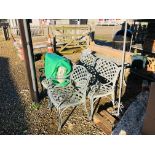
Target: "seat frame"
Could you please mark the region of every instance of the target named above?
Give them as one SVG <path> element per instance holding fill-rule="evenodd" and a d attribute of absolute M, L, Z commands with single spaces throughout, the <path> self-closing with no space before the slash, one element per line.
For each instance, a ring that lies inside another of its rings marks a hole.
<path fill-rule="evenodd" d="M 61 88 L 57 86 L 49 86 L 47 89 L 47 91 L 49 99 L 49 103 L 51 106 L 56 108 L 58 115 L 58 131 L 60 131 L 64 122 L 66 122 L 62 120 L 62 115 L 64 111 L 70 107 L 75 107 L 82 104 L 88 116 L 88 114 L 86 106 L 86 94 L 88 87 L 89 81 L 91 77 L 91 75 L 84 66 L 78 65 L 74 65 L 73 67 L 73 71 L 71 72 L 70 79 L 70 84 L 67 86 L 63 88 L 61 86 Z M 61 89 L 61 91 L 59 94 L 55 95 L 54 96 L 54 91 L 58 91 L 56 90 Z M 62 93 L 63 95 L 64 93 L 65 97 L 61 97 Z M 60 97 L 62 98 L 58 99 Z M 54 97 L 55 96 L 57 97 Z"/>

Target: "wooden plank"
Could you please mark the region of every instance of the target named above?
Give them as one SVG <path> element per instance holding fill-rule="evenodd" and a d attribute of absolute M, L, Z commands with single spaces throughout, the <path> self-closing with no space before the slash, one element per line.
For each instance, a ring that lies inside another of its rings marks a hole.
<path fill-rule="evenodd" d="M 80 36 L 83 37 L 81 36 L 85 37 L 87 35 L 85 34 L 61 34 L 63 35 L 60 34 L 56 36 L 61 38 L 64 37 L 78 37 Z"/>
<path fill-rule="evenodd" d="M 102 55 L 106 57 L 110 57 L 109 58 L 113 57 L 117 59 L 120 59 L 121 61 L 122 55 L 122 51 L 120 50 L 114 49 L 110 47 L 105 46 L 101 46 L 96 44 L 93 42 L 92 42 L 89 47 L 91 50 L 96 52 L 96 54 L 98 54 Z M 130 63 L 130 65 L 132 61 L 132 57 L 133 53 L 130 52 L 126 52 L 125 57 L 125 63 Z"/>
<path fill-rule="evenodd" d="M 49 25 L 50 29 L 60 30 L 65 30 L 63 29 L 70 30 L 74 30 L 74 29 L 78 30 L 82 30 L 89 31 L 90 30 L 89 26 L 85 26 L 77 25 L 73 26 L 71 25 L 67 26 L 61 25 L 58 26 L 58 25 L 54 26 L 50 26 Z"/>
<path fill-rule="evenodd" d="M 72 40 L 64 46 L 62 47 L 61 48 L 59 51 L 60 52 L 64 49 L 75 40 Z"/>
<path fill-rule="evenodd" d="M 116 119 L 105 110 L 102 110 L 99 114 L 106 119 L 113 125 L 115 123 Z"/>
<path fill-rule="evenodd" d="M 110 122 L 108 122 L 105 118 L 98 114 L 95 114 L 93 118 L 93 120 L 97 127 L 98 127 L 102 130 L 104 134 L 109 135 L 112 133 L 112 124 L 111 126 Z"/>
<path fill-rule="evenodd" d="M 71 40 L 71 41 L 66 44 L 67 45 L 62 46 L 60 50 L 58 51 L 61 52 L 66 48 L 81 47 L 79 48 L 85 49 L 86 43 L 83 45 L 78 44 L 81 42 L 77 40 Z"/>

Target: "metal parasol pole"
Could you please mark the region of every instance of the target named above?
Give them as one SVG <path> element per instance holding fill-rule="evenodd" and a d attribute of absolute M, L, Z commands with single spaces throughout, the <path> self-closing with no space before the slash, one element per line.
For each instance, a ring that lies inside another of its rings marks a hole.
<path fill-rule="evenodd" d="M 122 65 L 121 69 L 120 78 L 120 83 L 119 96 L 118 107 L 117 116 L 119 116 L 120 110 L 121 98 L 122 92 L 122 88 L 124 73 L 124 69 L 125 55 L 126 45 L 126 41 L 127 27 L 127 22 L 125 19 L 125 28 L 124 35 L 123 50 L 122 59 L 122 63 L 121 67 Z"/>
<path fill-rule="evenodd" d="M 133 41 L 133 34 L 132 34 L 130 42 L 130 47 L 129 52 L 131 52 L 131 49 Z"/>

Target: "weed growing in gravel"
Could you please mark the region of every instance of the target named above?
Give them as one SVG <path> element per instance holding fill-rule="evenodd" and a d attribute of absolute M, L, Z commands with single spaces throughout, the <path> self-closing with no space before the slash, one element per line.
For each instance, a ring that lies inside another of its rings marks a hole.
<path fill-rule="evenodd" d="M 33 102 L 31 105 L 31 108 L 34 110 L 40 110 L 38 109 L 42 106 L 38 103 Z"/>

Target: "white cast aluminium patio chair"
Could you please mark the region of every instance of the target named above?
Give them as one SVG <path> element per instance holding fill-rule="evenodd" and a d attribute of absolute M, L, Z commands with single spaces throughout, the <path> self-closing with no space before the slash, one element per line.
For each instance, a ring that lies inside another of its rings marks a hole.
<path fill-rule="evenodd" d="M 98 81 L 95 85 L 91 86 L 91 89 L 88 94 L 88 98 L 90 99 L 90 103 L 91 109 L 89 117 L 90 121 L 91 120 L 93 115 L 94 109 L 94 104 L 96 100 L 102 97 L 108 97 L 110 94 L 111 98 L 110 98 L 114 106 L 115 102 L 115 89 L 117 80 L 120 72 L 120 68 L 113 62 L 105 60 L 105 59 L 100 58 L 98 59 L 97 59 L 95 68 L 98 74 Z"/>
<path fill-rule="evenodd" d="M 62 114 L 67 108 L 71 107 L 75 107 L 81 104 L 85 107 L 84 108 L 86 111 L 87 113 L 86 102 L 86 92 L 88 88 L 89 81 L 91 77 L 91 73 L 90 75 L 86 68 L 80 65 L 75 65 L 74 67 L 73 65 L 73 70 L 71 73 L 70 78 L 71 82 L 68 86 L 64 87 L 61 87 L 50 85 L 47 89 L 48 96 L 51 103 L 56 109 L 58 113 L 58 132 L 61 129 L 64 123 L 64 122 L 62 119 Z"/>

